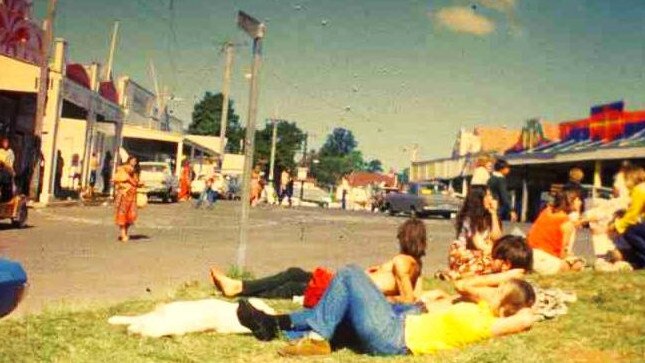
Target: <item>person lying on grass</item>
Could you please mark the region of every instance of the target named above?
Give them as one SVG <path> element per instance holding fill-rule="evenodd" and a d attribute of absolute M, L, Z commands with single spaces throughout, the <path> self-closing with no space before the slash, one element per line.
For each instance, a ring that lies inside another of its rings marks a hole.
<path fill-rule="evenodd" d="M 256 309 L 245 300 L 240 301 L 237 313 L 240 323 L 250 329 L 255 337 L 265 340 L 277 336 L 277 328 L 288 329 L 300 324 L 308 326 L 312 331 L 304 338 L 281 349 L 278 354 L 286 356 L 326 355 L 331 353 L 330 341 L 339 325 L 343 322 L 349 325 L 361 347 L 366 353 L 377 355 L 431 354 L 443 350 L 462 347 L 481 340 L 519 332 L 529 329 L 536 320 L 530 308 L 535 303 L 535 294 L 531 285 L 519 278 L 524 274 L 519 269 L 493 275 L 475 277 L 471 280 L 458 281 L 454 286 L 465 301 L 454 302 L 447 294 L 435 291 L 426 295 L 423 309 L 396 312 L 378 288 L 365 272 L 356 266 L 348 266 L 338 271 L 322 299 L 314 309 L 298 311 L 288 315 L 271 316 Z"/>
<path fill-rule="evenodd" d="M 400 248 L 399 254 L 381 265 L 371 267 L 367 269 L 366 273 L 377 287 L 391 302 L 410 303 L 415 302 L 415 291 L 420 291 L 421 287 L 419 276 L 421 275 L 422 265 L 421 259 L 425 254 L 427 242 L 425 225 L 420 220 L 414 218 L 406 220 L 399 228 L 397 235 Z M 332 273 L 327 270 L 319 268 L 313 273 L 305 271 L 299 268 L 291 268 L 275 275 L 256 280 L 244 281 L 227 277 L 223 272 L 216 268 L 211 268 L 211 277 L 216 287 L 221 290 L 224 296 L 231 297 L 235 296 L 290 299 L 294 296 L 305 295 L 305 307 L 313 307 L 322 296 L 332 277 Z"/>

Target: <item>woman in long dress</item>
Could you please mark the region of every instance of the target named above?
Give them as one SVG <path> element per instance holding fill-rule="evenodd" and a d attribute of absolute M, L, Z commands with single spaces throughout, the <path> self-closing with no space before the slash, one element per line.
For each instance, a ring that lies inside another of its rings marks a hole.
<path fill-rule="evenodd" d="M 182 166 L 181 174 L 180 178 L 180 182 L 179 199 L 181 200 L 185 200 L 189 199 L 191 192 L 190 188 L 191 178 L 191 169 L 189 161 L 185 161 Z"/>
<path fill-rule="evenodd" d="M 118 239 L 123 242 L 129 241 L 128 230 L 132 224 L 133 225 L 137 218 L 137 188 L 141 185 L 139 181 L 139 177 L 137 172 L 138 160 L 132 156 L 127 159 L 126 163 L 119 167 L 114 177 L 115 191 L 115 220 L 120 232 Z"/>

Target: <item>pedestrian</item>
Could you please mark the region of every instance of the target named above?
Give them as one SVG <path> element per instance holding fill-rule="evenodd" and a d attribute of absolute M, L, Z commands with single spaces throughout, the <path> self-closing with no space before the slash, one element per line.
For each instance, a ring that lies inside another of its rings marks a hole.
<path fill-rule="evenodd" d="M 510 172 L 510 164 L 505 160 L 499 159 L 495 162 L 494 171 L 489 180 L 488 183 L 489 188 L 492 195 L 498 202 L 498 214 L 501 221 L 509 221 L 513 222 L 517 221 L 517 215 L 512 206 L 510 193 L 508 189 L 506 177 Z"/>
<path fill-rule="evenodd" d="M 278 193 L 278 204 L 281 205 L 283 200 L 286 195 L 286 191 L 287 187 L 288 184 L 291 179 L 290 171 L 287 167 L 281 172 L 280 179 L 280 183 Z"/>
<path fill-rule="evenodd" d="M 64 164 L 64 160 L 62 156 L 61 150 L 57 150 L 56 169 L 55 174 L 54 195 L 56 196 L 60 196 L 62 191 L 62 180 L 65 162 Z"/>
<path fill-rule="evenodd" d="M 185 160 L 182 164 L 182 168 L 180 177 L 180 181 L 179 200 L 183 201 L 189 199 L 191 194 L 190 187 L 192 172 L 189 161 Z"/>
<path fill-rule="evenodd" d="M 251 206 L 256 206 L 260 199 L 262 191 L 262 187 L 260 178 L 260 174 L 259 167 L 256 167 L 253 171 L 251 177 L 251 191 L 250 202 Z"/>
<path fill-rule="evenodd" d="M 482 155 L 477 158 L 476 167 L 473 172 L 473 175 L 471 181 L 471 185 L 482 185 L 486 186 L 490 177 L 493 167 L 493 161 L 489 155 Z"/>
<path fill-rule="evenodd" d="M 96 152 L 93 152 L 90 159 L 90 176 L 89 180 L 90 190 L 90 194 L 93 194 L 95 185 L 96 184 L 97 176 L 99 165 L 98 157 Z"/>
<path fill-rule="evenodd" d="M 215 190 L 213 190 L 214 186 L 214 179 L 216 177 L 210 177 L 206 178 L 204 188 L 198 199 L 195 204 L 195 209 L 199 209 L 205 200 L 207 203 L 207 208 L 211 210 L 213 205 L 216 200 L 216 194 L 217 194 Z"/>
<path fill-rule="evenodd" d="M 110 189 L 111 180 L 112 166 L 112 155 L 110 151 L 106 151 L 103 161 L 101 172 L 102 177 L 103 181 L 103 194 L 108 194 Z"/>
<path fill-rule="evenodd" d="M 581 184 L 583 180 L 585 175 L 583 170 L 578 167 L 574 167 L 569 170 L 569 177 L 568 182 L 564 184 L 563 189 L 573 189 L 577 190 L 580 195 L 582 201 L 584 202 L 587 198 L 588 195 Z"/>
<path fill-rule="evenodd" d="M 15 159 L 15 155 L 12 149 L 11 149 L 9 140 L 7 137 L 3 137 L 0 141 L 0 162 L 5 166 L 6 170 L 10 171 L 12 175 L 15 175 L 14 168 Z"/>
<path fill-rule="evenodd" d="M 130 155 L 125 164 L 119 167 L 114 177 L 115 191 L 115 220 L 120 232 L 118 240 L 126 243 L 129 239 L 128 232 L 129 228 L 133 225 L 137 218 L 137 188 L 142 186 L 139 180 L 138 169 L 138 161 L 136 157 Z"/>

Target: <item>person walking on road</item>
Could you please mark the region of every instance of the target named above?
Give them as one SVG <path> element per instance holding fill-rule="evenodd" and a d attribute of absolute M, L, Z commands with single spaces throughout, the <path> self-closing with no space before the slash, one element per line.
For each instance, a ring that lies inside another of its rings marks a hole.
<path fill-rule="evenodd" d="M 119 167 L 114 177 L 115 191 L 115 220 L 120 232 L 118 240 L 126 243 L 129 239 L 128 232 L 129 228 L 133 225 L 137 218 L 137 188 L 142 186 L 139 180 L 138 169 L 138 161 L 136 157 L 130 155 L 125 164 Z"/>
<path fill-rule="evenodd" d="M 101 170 L 101 174 L 103 182 L 103 194 L 108 194 L 110 189 L 112 169 L 112 155 L 110 151 L 106 151 L 103 161 L 102 169 Z"/>

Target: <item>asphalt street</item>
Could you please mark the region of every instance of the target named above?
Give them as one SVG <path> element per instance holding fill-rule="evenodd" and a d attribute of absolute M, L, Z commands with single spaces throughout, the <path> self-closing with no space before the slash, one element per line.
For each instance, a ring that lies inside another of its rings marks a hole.
<path fill-rule="evenodd" d="M 193 281 L 209 282 L 208 268 L 213 265 L 226 269 L 235 262 L 237 245 L 239 202 L 220 202 L 211 210 L 193 208 L 191 202 L 172 204 L 151 204 L 140 211 L 139 219 L 132 231 L 133 237 L 129 243 L 117 242 L 112 206 L 50 208 L 30 210 L 28 228 L 17 230 L 6 224 L 0 225 L 0 255 L 22 262 L 28 273 L 30 287 L 26 298 L 16 315 L 38 312 L 46 306 L 69 305 L 80 307 L 86 304 L 106 303 L 148 296 L 165 296 L 183 283 Z M 246 267 L 257 277 L 293 266 L 308 268 L 323 266 L 334 268 L 350 263 L 366 266 L 380 262 L 397 253 L 396 228 L 405 218 L 368 213 L 314 208 L 283 208 L 263 206 L 251 210 L 250 242 L 247 250 Z M 426 219 L 429 243 L 423 274 L 431 277 L 437 269 L 446 267 L 446 247 L 454 236 L 453 220 Z M 588 255 L 590 250 L 586 235 L 582 233 L 576 246 L 583 255 Z M 526 231 L 527 225 L 516 225 Z M 508 231 L 517 226 L 507 226 Z"/>

